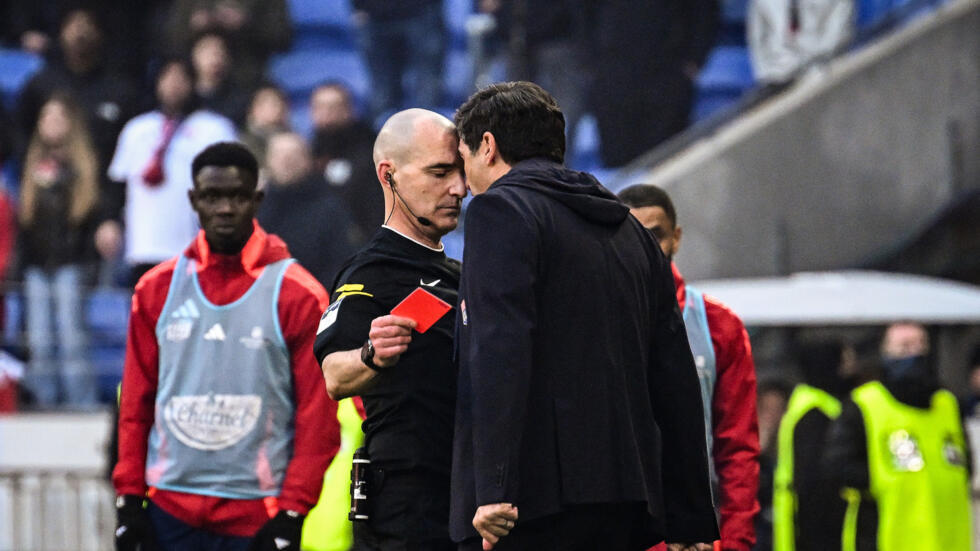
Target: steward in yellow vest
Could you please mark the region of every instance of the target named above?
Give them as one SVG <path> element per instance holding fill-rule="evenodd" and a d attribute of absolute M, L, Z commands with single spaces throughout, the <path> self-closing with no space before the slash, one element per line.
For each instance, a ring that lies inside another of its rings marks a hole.
<path fill-rule="evenodd" d="M 883 346 L 882 381 L 865 384 L 855 389 L 832 427 L 824 462 L 831 467 L 848 505 L 841 540 L 842 551 L 862 551 L 866 549 L 885 551 L 971 551 L 972 545 L 969 456 L 957 402 L 950 392 L 940 389 L 926 359 L 928 343 L 924 329 L 915 324 L 895 324 L 888 329 Z M 918 346 L 890 346 L 901 340 Z"/>
<path fill-rule="evenodd" d="M 846 349 L 842 342 L 811 343 L 802 350 L 799 358 L 806 384 L 797 385 L 787 403 L 787 410 L 780 423 L 778 435 L 777 462 L 773 484 L 773 551 L 826 551 L 839 545 L 845 507 L 836 488 L 827 483 L 827 466 L 821 463 L 827 433 L 832 422 L 841 413 L 841 399 L 854 387 L 856 363 L 847 361 Z"/>
<path fill-rule="evenodd" d="M 795 456 L 794 435 L 798 424 L 805 415 L 821 415 L 828 419 L 834 419 L 840 414 L 841 402 L 823 390 L 802 383 L 795 388 L 788 403 L 787 410 L 780 424 L 778 436 L 778 459 L 774 477 L 773 514 L 773 547 L 774 551 L 792 551 L 809 548 L 807 544 L 812 542 L 805 540 L 797 546 L 798 530 L 797 515 L 799 511 L 799 497 L 796 490 Z"/>

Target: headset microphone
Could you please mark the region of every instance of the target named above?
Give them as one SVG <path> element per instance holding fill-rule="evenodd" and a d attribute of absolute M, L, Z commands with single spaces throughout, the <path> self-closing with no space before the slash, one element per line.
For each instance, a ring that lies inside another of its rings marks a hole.
<path fill-rule="evenodd" d="M 397 189 L 390 172 L 385 174 L 385 176 L 393 192 L 401 201 L 410 214 L 418 221 L 418 223 L 424 226 L 431 226 L 433 225 L 432 221 L 427 218 L 416 215 L 414 212 L 405 201 L 400 194 Z"/>

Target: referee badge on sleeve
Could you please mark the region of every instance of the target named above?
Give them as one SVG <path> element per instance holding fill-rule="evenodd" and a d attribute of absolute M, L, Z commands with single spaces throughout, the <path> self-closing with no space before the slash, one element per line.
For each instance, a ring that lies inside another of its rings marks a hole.
<path fill-rule="evenodd" d="M 330 305 L 321 317 L 316 334 L 319 334 L 332 325 L 336 321 L 340 306 L 343 300 L 342 298 Z"/>

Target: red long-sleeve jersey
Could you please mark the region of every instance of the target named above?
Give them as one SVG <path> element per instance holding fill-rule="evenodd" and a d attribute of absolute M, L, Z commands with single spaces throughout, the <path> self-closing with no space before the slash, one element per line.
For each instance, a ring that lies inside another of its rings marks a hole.
<path fill-rule="evenodd" d="M 312 350 L 319 318 L 328 303 L 327 292 L 307 271 L 295 263 L 288 267 L 283 279 L 278 301 L 278 313 L 283 336 L 290 353 L 295 409 L 293 451 L 277 500 L 238 500 L 148 488 L 144 476 L 150 430 L 154 422 L 154 406 L 158 381 L 158 347 L 155 328 L 164 305 L 176 261 L 176 257 L 155 267 L 140 280 L 133 296 L 120 403 L 119 436 L 119 460 L 112 476 L 117 494 L 149 494 L 155 504 L 187 524 L 218 533 L 237 536 L 251 536 L 279 509 L 290 509 L 305 514 L 317 502 L 325 470 L 339 449 L 340 439 L 335 402 L 328 397 L 322 375 Z M 217 305 L 229 304 L 242 296 L 258 278 L 264 266 L 289 257 L 285 242 L 254 224 L 254 232 L 238 255 L 221 255 L 211 252 L 202 230 L 183 254 L 196 261 L 200 286 L 207 299 Z"/>
<path fill-rule="evenodd" d="M 748 551 L 755 542 L 754 518 L 760 509 L 757 497 L 759 478 L 759 444 L 756 402 L 756 377 L 749 339 L 743 324 L 736 314 L 714 297 L 704 296 L 707 321 L 716 358 L 717 377 L 712 399 L 713 445 L 712 455 L 719 480 L 722 547 L 725 551 Z M 679 306 L 684 309 L 686 293 L 685 282 L 675 264 L 673 270 Z"/>

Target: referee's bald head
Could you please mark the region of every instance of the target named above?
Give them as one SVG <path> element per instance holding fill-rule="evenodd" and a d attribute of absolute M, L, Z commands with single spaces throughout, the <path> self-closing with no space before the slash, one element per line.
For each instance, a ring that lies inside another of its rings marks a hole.
<path fill-rule="evenodd" d="M 375 166 L 384 160 L 390 160 L 396 163 L 405 162 L 412 157 L 412 147 L 419 129 L 431 125 L 455 133 L 455 126 L 449 119 L 438 113 L 429 110 L 418 108 L 412 108 L 395 113 L 387 120 L 379 132 L 374 145 L 373 158 Z"/>

